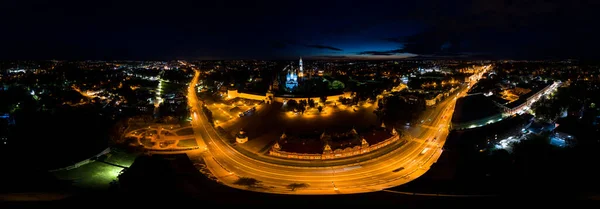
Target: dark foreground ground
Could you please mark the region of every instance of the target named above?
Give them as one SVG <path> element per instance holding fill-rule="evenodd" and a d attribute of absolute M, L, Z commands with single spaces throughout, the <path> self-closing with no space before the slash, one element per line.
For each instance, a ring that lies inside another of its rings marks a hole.
<path fill-rule="evenodd" d="M 283 208 L 303 206 L 320 207 L 384 205 L 405 208 L 452 208 L 461 206 L 484 208 L 501 208 L 526 206 L 543 207 L 553 207 L 567 206 L 571 208 L 581 205 L 597 205 L 600 201 L 600 182 L 597 177 L 600 176 L 596 167 L 598 157 L 595 146 L 587 145 L 571 149 L 557 149 L 547 146 L 547 143 L 532 140 L 518 147 L 513 154 L 500 151 L 482 152 L 472 149 L 472 143 L 468 140 L 480 138 L 478 135 L 453 134 L 448 138 L 443 155 L 425 175 L 409 183 L 384 191 L 363 194 L 316 196 L 300 196 L 267 194 L 233 189 L 216 182 L 200 172 L 201 162 L 193 162 L 185 155 L 158 155 L 138 157 L 135 161 L 119 178 L 119 182 L 108 189 L 91 190 L 74 186 L 73 182 L 57 181 L 46 173 L 30 170 L 40 165 L 32 164 L 6 167 L 0 171 L 0 208 L 12 208 L 16 206 L 48 207 L 63 206 L 119 208 L 126 205 L 152 208 L 166 204 L 170 207 L 184 206 L 199 207 L 225 206 L 239 204 Z M 32 201 L 36 199 L 43 200 L 53 199 L 55 201 Z M 490 131 L 482 130 L 485 134 Z"/>
<path fill-rule="evenodd" d="M 585 195 L 566 195 L 566 193 L 526 193 L 518 192 L 513 195 L 507 194 L 488 196 L 466 196 L 448 197 L 409 195 L 383 191 L 363 194 L 315 196 L 299 196 L 267 194 L 233 189 L 220 184 L 201 173 L 185 155 L 155 155 L 151 157 L 147 156 L 139 157 L 133 165 L 120 178 L 120 183 L 107 191 L 97 191 L 66 189 L 60 191 L 66 198 L 54 201 L 16 201 L 2 203 L 7 206 L 1 208 L 24 207 L 52 207 L 56 206 L 93 207 L 121 207 L 125 206 L 148 207 L 154 208 L 166 204 L 171 208 L 180 206 L 205 207 L 236 205 L 257 205 L 268 208 L 297 207 L 301 206 L 320 207 L 386 205 L 403 208 L 423 208 L 456 207 L 460 206 L 494 208 L 529 205 L 534 206 L 557 206 L 563 204 L 571 206 L 576 206 L 580 204 L 597 204 L 593 196 Z M 407 190 L 412 188 L 435 189 L 432 185 L 422 185 L 428 181 L 419 181 L 406 186 L 398 187 L 393 190 Z M 57 190 L 35 193 L 49 196 L 56 194 Z M 457 190 L 453 193 L 465 193 Z"/>

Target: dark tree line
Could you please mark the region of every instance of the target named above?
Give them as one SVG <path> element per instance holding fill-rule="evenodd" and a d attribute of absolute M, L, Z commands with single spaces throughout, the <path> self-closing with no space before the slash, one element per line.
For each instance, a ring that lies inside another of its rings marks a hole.
<path fill-rule="evenodd" d="M 296 111 L 301 113 L 302 114 L 307 110 L 311 108 L 316 108 L 320 113 L 323 109 L 323 105 L 326 101 L 326 97 L 322 96 L 320 99 L 320 105 L 316 105 L 318 104 L 312 99 L 305 99 L 296 101 L 291 99 L 286 102 L 286 107 L 287 111 Z"/>
<path fill-rule="evenodd" d="M 414 122 L 425 108 L 425 104 L 422 102 L 413 103 L 409 103 L 401 97 L 397 96 L 390 96 L 382 99 L 378 105 L 379 108 L 373 112 L 382 120 L 396 121 L 409 122 Z"/>
<path fill-rule="evenodd" d="M 209 110 L 206 106 L 202 106 L 202 110 L 208 119 L 209 123 L 213 124 L 214 126 L 214 123 L 212 111 Z"/>

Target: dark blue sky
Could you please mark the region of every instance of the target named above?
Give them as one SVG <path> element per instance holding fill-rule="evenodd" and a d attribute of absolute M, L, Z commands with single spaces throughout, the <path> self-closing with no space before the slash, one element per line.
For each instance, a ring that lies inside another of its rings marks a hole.
<path fill-rule="evenodd" d="M 416 56 L 429 57 L 479 57 L 524 59 L 529 58 L 597 58 L 600 54 L 596 52 L 599 46 L 598 1 L 562 1 L 496 0 L 474 1 L 433 0 L 407 1 L 325 1 L 289 1 L 285 0 L 271 1 L 159 1 L 44 1 L 10 0 L 0 2 L 0 59 L 232 59 L 245 58 L 268 59 L 294 59 L 300 56 L 308 58 L 396 58 Z"/>

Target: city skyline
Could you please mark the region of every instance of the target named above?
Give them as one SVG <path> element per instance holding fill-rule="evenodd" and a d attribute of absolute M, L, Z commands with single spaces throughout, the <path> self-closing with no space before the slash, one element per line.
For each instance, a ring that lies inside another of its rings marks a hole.
<path fill-rule="evenodd" d="M 395 202 L 399 197 L 411 200 L 420 196 L 451 198 L 502 198 L 534 194 L 586 197 L 588 190 L 597 187 L 597 171 L 587 165 L 593 163 L 598 149 L 597 133 L 600 122 L 598 83 L 600 79 L 598 65 L 569 60 L 554 61 L 437 60 L 368 62 L 346 61 L 305 61 L 304 57 L 291 62 L 261 61 L 22 61 L 0 61 L 0 79 L 6 82 L 0 86 L 0 147 L 4 164 L 10 171 L 3 174 L 5 192 L 0 197 L 12 201 L 38 197 L 51 199 L 90 198 L 85 191 L 94 190 L 106 195 L 136 194 L 145 197 L 149 195 L 184 194 L 213 203 L 232 199 L 246 203 L 271 199 L 265 193 L 283 194 L 279 201 L 308 200 L 328 194 L 328 199 L 355 195 L 357 201 L 370 202 L 369 195 L 377 196 L 383 202 Z M 261 198 L 248 198 L 255 193 L 261 193 Z M 61 192 L 62 196 L 47 196 L 53 192 Z M 21 195 L 19 191 L 41 192 Z M 565 176 L 564 180 L 555 180 L 556 175 Z M 556 164 L 566 167 L 557 171 Z"/>

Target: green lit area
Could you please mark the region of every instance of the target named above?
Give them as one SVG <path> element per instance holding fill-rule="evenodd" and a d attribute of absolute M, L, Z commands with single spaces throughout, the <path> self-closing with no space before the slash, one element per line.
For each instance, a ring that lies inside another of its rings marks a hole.
<path fill-rule="evenodd" d="M 54 172 L 54 175 L 58 178 L 64 180 L 69 180 L 73 181 L 73 186 L 86 189 L 105 189 L 109 188 L 110 184 L 113 180 L 117 180 L 118 176 L 124 168 L 110 164 L 120 165 L 129 168 L 135 159 L 136 155 L 120 152 L 116 152 L 107 154 L 102 161 L 95 161 L 71 170 L 63 170 Z"/>

